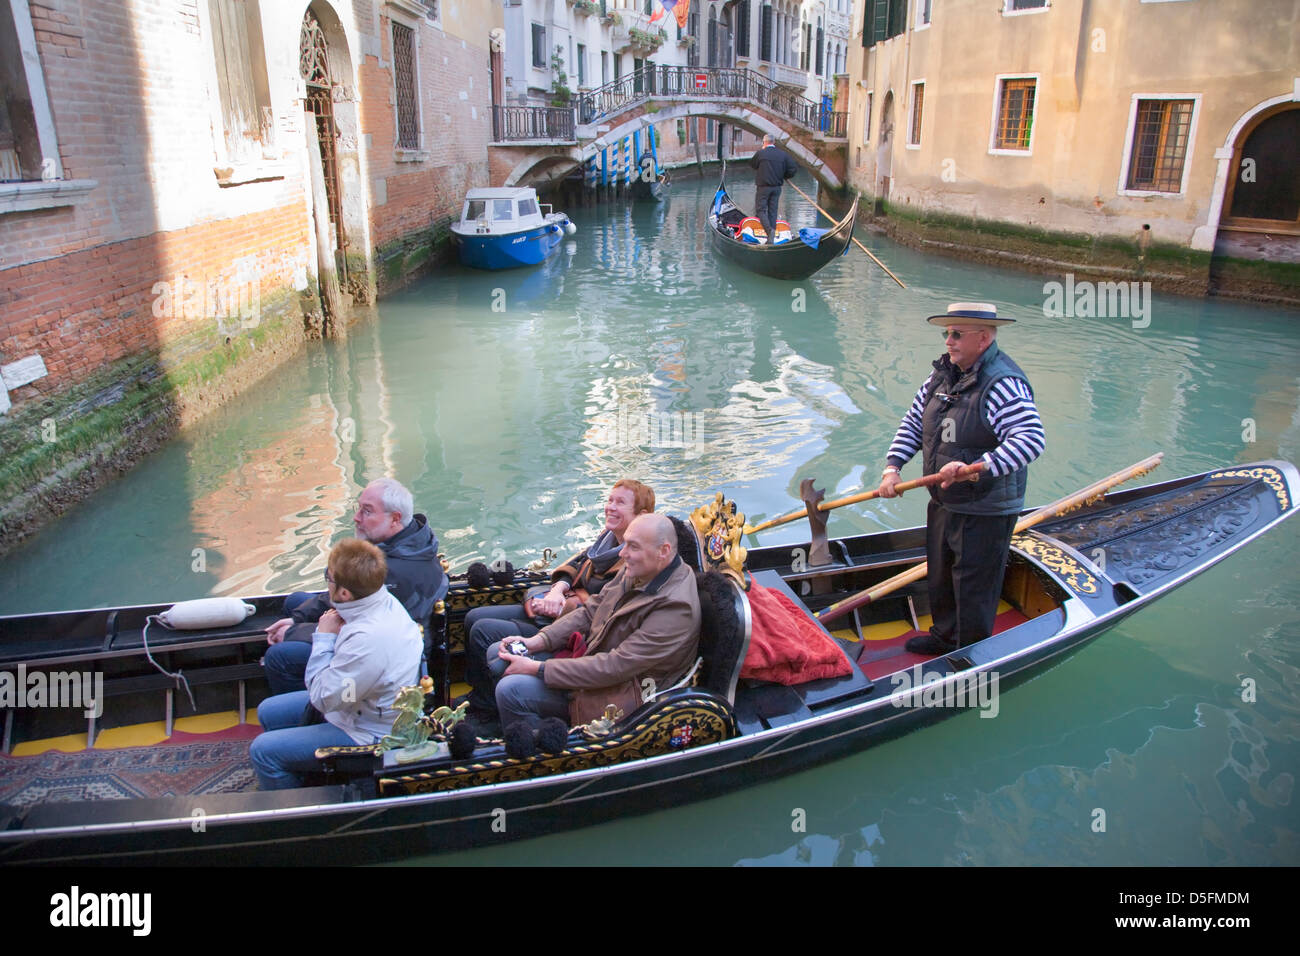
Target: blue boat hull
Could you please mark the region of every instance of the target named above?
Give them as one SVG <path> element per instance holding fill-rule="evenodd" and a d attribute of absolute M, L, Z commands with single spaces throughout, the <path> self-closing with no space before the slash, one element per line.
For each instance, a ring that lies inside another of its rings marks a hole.
<path fill-rule="evenodd" d="M 556 251 L 563 237 L 563 230 L 560 226 L 549 223 L 543 226 L 505 235 L 464 235 L 456 233 L 461 263 L 468 267 L 489 270 L 509 269 L 540 264 Z"/>

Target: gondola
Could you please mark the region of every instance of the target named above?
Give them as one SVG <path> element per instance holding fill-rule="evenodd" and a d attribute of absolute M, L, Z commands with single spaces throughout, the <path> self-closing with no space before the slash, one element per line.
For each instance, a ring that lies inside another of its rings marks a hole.
<path fill-rule="evenodd" d="M 751 242 L 739 237 L 739 229 L 749 216 L 738 208 L 727 192 L 724 183 L 718 186 L 708 217 L 710 244 L 717 255 L 748 270 L 774 279 L 793 280 L 806 279 L 846 252 L 851 241 L 858 205 L 857 195 L 845 216 L 828 230 L 806 229 L 796 231 L 788 241 L 771 244 Z"/>
<path fill-rule="evenodd" d="M 0 862 L 298 863 L 382 861 L 552 832 L 713 795 L 849 754 L 969 707 L 981 706 L 990 683 L 995 693 L 1024 680 L 1196 576 L 1295 513 L 1300 474 L 1289 462 L 1265 461 L 1224 468 L 1143 487 L 1091 493 L 1042 513 L 1043 521 L 1014 536 L 997 631 L 985 641 L 933 658 L 907 654 L 900 643 L 926 612 L 923 580 L 834 623 L 848 631 L 825 632 L 826 610 L 925 556 L 923 527 L 829 540 L 814 521 L 805 564 L 790 567 L 791 546 L 744 549 L 745 515 L 720 494 L 677 522 L 680 554 L 698 570 L 706 608 L 697 683 L 664 692 L 608 727 L 575 731 L 562 752 L 516 759 L 485 743 L 467 760 L 441 755 L 403 763 L 399 752 L 352 746 L 322 750 L 320 779 L 299 790 L 0 806 Z M 0 669 L 118 668 L 123 697 L 108 695 L 108 720 L 117 701 L 159 692 L 163 678 L 141 663 L 140 625 L 162 606 L 77 611 L 0 618 Z M 774 592 L 790 610 L 787 625 L 815 629 L 843 661 L 843 674 L 790 685 L 740 677 L 740 666 Z M 153 640 L 153 654 L 174 668 L 181 660 L 196 683 L 217 670 L 251 685 L 249 654 L 278 612 L 275 595 L 250 599 L 256 613 L 239 627 L 190 634 L 166 633 Z M 452 638 L 469 607 L 514 601 L 543 572 L 533 571 L 485 588 L 454 581 L 440 614 Z"/>

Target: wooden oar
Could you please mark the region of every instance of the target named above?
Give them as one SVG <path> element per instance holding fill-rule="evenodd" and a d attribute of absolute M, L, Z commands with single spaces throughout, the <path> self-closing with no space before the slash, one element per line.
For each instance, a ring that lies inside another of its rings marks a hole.
<path fill-rule="evenodd" d="M 865 253 L 902 288 L 907 288 L 904 283 L 854 236 L 849 235 L 853 242 Z M 792 182 L 788 184 L 820 212 L 833 222 L 838 221 Z"/>
<path fill-rule="evenodd" d="M 840 507 L 873 499 L 879 496 L 879 490 L 876 489 L 829 501 L 820 502 L 817 506 L 817 511 L 828 511 Z M 808 513 L 806 507 L 782 516 L 768 520 L 754 526 L 746 525 L 743 534 L 752 534 L 805 517 Z M 898 483 L 895 487 L 897 495 L 915 488 L 929 486 L 940 482 L 941 476 L 937 473 L 905 482 Z M 982 462 L 978 462 L 959 472 L 957 480 L 973 480 L 984 467 Z"/>
<path fill-rule="evenodd" d="M 1015 526 L 1013 533 L 1018 533 L 1050 518 L 1059 516 L 1098 499 L 1109 489 L 1130 479 L 1145 474 L 1159 465 L 1164 453 L 1158 453 L 1072 494 L 1043 507 L 1021 518 Z M 928 565 L 923 562 L 915 567 L 892 577 L 871 588 L 829 606 L 815 616 L 824 623 L 873 602 L 905 585 L 925 577 Z"/>

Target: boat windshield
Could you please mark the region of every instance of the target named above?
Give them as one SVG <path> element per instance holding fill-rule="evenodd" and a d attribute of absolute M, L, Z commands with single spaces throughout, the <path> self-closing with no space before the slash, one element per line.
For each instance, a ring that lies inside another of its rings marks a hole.
<path fill-rule="evenodd" d="M 536 215 L 538 211 L 536 201 L 529 197 L 528 199 L 520 200 L 518 204 L 518 211 L 520 218 Z"/>
<path fill-rule="evenodd" d="M 486 201 L 482 200 L 468 200 L 465 205 L 464 211 L 462 219 L 465 221 L 471 221 L 483 218 L 486 214 Z"/>
<path fill-rule="evenodd" d="M 507 199 L 497 199 L 493 201 L 493 220 L 509 220 L 513 219 L 513 204 L 511 200 Z"/>

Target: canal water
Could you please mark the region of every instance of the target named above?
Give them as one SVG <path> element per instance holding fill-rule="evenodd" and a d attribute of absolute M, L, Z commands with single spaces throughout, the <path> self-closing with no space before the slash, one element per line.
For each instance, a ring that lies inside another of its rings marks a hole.
<path fill-rule="evenodd" d="M 1029 504 L 1055 499 L 1158 450 L 1167 456 L 1151 481 L 1262 458 L 1300 459 L 1300 349 L 1294 312 L 1139 293 L 1118 317 L 1083 308 L 1077 284 L 1067 306 L 1044 285 L 1067 277 L 1011 272 L 924 255 L 864 234 L 866 242 L 909 286 L 901 290 L 857 249 L 803 284 L 767 280 L 714 260 L 703 229 L 714 180 L 677 182 L 669 203 L 568 210 L 579 229 L 552 261 L 533 271 L 482 274 L 450 266 L 381 304 L 379 320 L 353 330 L 346 342 L 318 345 L 172 443 L 0 564 L 0 613 L 319 588 L 329 542 L 351 532 L 351 505 L 364 482 L 387 472 L 410 485 L 454 569 L 504 556 L 517 564 L 585 545 L 597 531 L 604 492 L 624 475 L 652 483 L 661 508 L 683 515 L 722 489 L 753 520 L 796 508 L 800 479 L 813 476 L 830 497 L 875 482 L 897 423 L 941 347 L 939 331 L 922 320 L 954 301 L 989 301 L 1017 321 L 998 340 L 1032 378 L 1048 436 L 1047 454 L 1030 469 Z M 973 711 L 836 763 L 706 801 L 545 839 L 494 845 L 432 860 L 457 863 L 938 864 L 1300 864 L 1296 777 L 1300 769 L 1300 525 L 1292 521 L 1001 699 L 995 720 Z M 829 531 L 837 535 L 922 524 L 924 494 L 836 510 Z M 797 226 L 818 224 L 816 211 L 787 189 L 781 211 Z M 761 535 L 761 544 L 796 543 L 807 532 L 794 524 Z M 735 199 L 752 207 L 752 186 L 736 184 Z"/>

